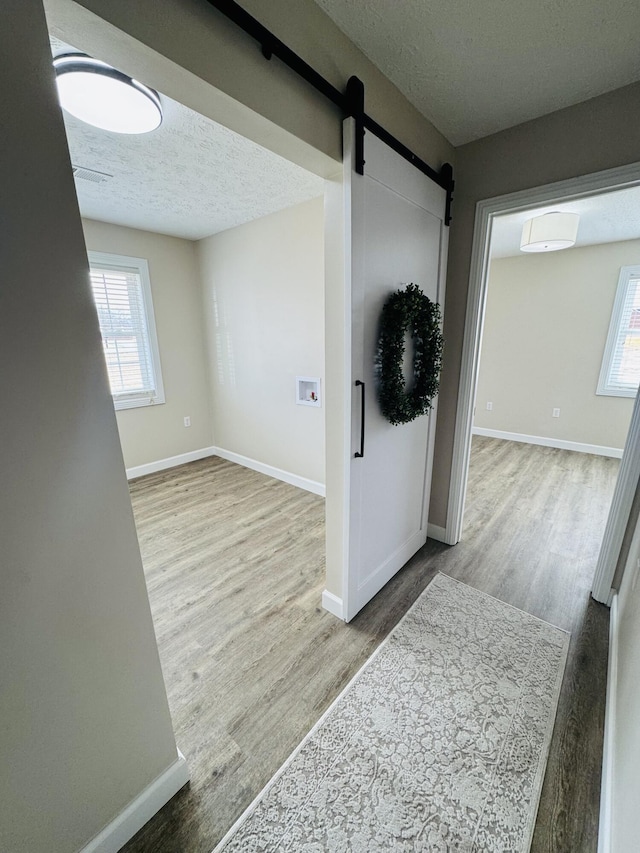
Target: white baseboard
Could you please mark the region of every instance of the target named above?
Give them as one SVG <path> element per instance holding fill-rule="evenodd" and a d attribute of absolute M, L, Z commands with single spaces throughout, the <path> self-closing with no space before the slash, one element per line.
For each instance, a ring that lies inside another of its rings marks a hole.
<path fill-rule="evenodd" d="M 446 536 L 446 529 L 442 527 L 429 523 L 428 522 L 427 529 L 427 533 L 428 537 L 437 541 L 448 544 Z"/>
<path fill-rule="evenodd" d="M 344 620 L 344 615 L 343 600 L 332 593 L 325 589 L 322 594 L 322 605 L 324 609 L 340 619 Z"/>
<path fill-rule="evenodd" d="M 205 458 L 216 454 L 216 448 L 212 447 L 207 447 L 152 462 L 126 469 L 127 478 L 130 480 L 135 478 L 181 465 L 190 462 Z"/>
<path fill-rule="evenodd" d="M 612 807 L 614 772 L 614 758 L 618 656 L 618 596 L 616 593 L 612 598 L 610 614 L 609 650 L 603 755 L 598 843 L 598 853 L 613 853 L 612 836 L 613 822 Z"/>
<path fill-rule="evenodd" d="M 227 460 L 285 482 L 313 493 L 324 497 L 326 492 L 325 485 L 321 483 L 294 474 L 225 449 L 218 447 L 212 447 L 212 455 L 216 455 Z"/>
<path fill-rule="evenodd" d="M 126 473 L 129 480 L 146 475 L 212 456 L 218 456 L 232 462 L 267 475 L 313 493 L 324 497 L 326 490 L 324 484 L 308 479 L 219 447 L 212 446 L 126 469 Z"/>
<path fill-rule="evenodd" d="M 622 458 L 622 449 L 604 446 L 587 444 L 559 439 L 515 433 L 473 426 L 471 434 L 501 439 L 574 451 L 615 458 Z"/>
<path fill-rule="evenodd" d="M 177 760 L 152 783 L 137 796 L 125 809 L 85 846 L 81 848 L 80 853 L 116 853 L 190 780 L 190 772 L 184 756 L 179 752 Z"/>

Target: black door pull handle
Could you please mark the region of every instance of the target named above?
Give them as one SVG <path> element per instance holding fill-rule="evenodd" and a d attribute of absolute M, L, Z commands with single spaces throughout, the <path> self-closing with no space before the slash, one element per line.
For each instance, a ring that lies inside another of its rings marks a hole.
<path fill-rule="evenodd" d="M 356 458 L 364 458 L 364 447 L 365 425 L 365 382 L 356 379 L 355 384 L 356 387 L 361 386 L 362 390 L 361 401 L 361 424 L 360 447 L 360 451 L 355 453 Z"/>

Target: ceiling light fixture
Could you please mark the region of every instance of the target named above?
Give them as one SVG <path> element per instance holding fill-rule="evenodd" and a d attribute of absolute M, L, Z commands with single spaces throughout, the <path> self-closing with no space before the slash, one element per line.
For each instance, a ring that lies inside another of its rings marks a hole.
<path fill-rule="evenodd" d="M 524 252 L 542 252 L 555 251 L 572 247 L 576 242 L 579 220 L 579 214 L 565 212 L 554 212 L 535 217 L 525 222 L 523 227 L 520 248 Z"/>
<path fill-rule="evenodd" d="M 122 134 L 142 134 L 156 129 L 162 123 L 162 110 L 158 93 L 107 64 L 83 54 L 74 53 L 58 56 L 53 61 L 61 106 L 78 119 L 101 129 Z"/>

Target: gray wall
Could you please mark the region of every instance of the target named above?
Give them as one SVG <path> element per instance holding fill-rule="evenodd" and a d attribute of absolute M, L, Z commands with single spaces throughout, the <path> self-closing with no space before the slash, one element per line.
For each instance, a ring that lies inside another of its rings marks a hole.
<path fill-rule="evenodd" d="M 151 619 L 115 419 L 102 356 L 96 315 L 89 287 L 83 238 L 61 117 L 56 104 L 46 28 L 40 0 L 5 0 L 0 7 L 0 103 L 4 122 L 0 142 L 0 256 L 3 260 L 0 284 L 0 450 L 0 562 L 0 721 L 0 850 L 66 853 L 79 849 L 177 758 L 176 750 Z"/>

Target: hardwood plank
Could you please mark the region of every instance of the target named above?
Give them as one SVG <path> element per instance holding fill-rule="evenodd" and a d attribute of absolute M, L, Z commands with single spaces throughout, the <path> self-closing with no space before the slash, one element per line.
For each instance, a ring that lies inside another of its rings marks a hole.
<path fill-rule="evenodd" d="M 190 786 L 182 791 L 123 849 L 129 853 L 208 853 L 439 570 L 572 632 L 570 651 L 532 849 L 536 851 L 596 851 L 608 633 L 608 610 L 590 599 L 590 587 L 619 462 L 612 459 L 474 436 L 463 542 L 451 548 L 431 540 L 348 626 L 321 609 L 320 598 L 324 582 L 324 501 L 319 497 L 214 457 L 133 481 L 131 491 L 159 647 L 178 744 L 188 758 L 194 775 Z"/>

